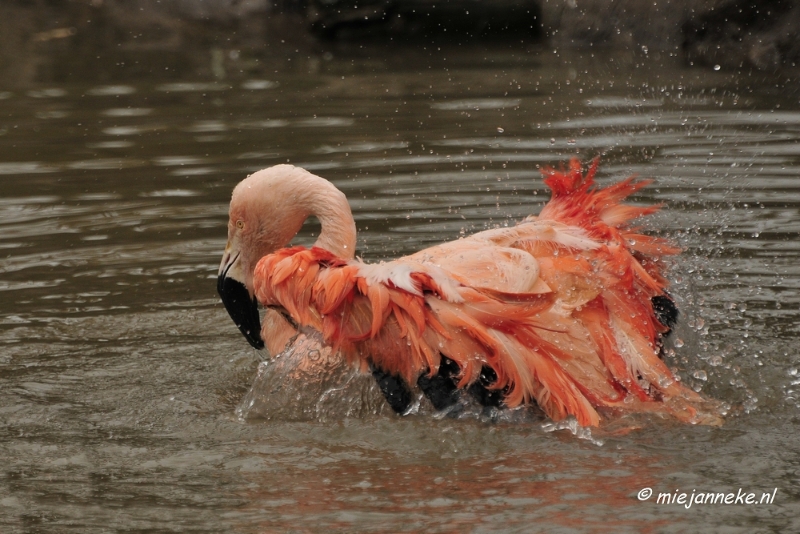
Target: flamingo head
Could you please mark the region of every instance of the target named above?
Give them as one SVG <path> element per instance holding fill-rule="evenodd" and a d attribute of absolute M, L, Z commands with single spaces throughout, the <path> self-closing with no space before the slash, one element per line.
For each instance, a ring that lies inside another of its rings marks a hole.
<path fill-rule="evenodd" d="M 217 290 L 230 316 L 250 344 L 258 350 L 264 347 L 257 301 L 254 295 L 253 273 L 256 265 L 261 258 L 287 245 L 301 228 L 309 213 L 302 200 L 302 191 L 307 190 L 299 180 L 309 174 L 305 170 L 289 165 L 279 165 L 256 172 L 246 178 L 235 187 L 229 209 L 228 240 L 218 272 Z"/>

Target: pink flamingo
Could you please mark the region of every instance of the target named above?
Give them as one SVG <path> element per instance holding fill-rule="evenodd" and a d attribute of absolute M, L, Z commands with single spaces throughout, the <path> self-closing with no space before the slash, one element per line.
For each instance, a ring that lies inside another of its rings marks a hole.
<path fill-rule="evenodd" d="M 251 345 L 278 354 L 302 327 L 317 330 L 328 345 L 363 370 L 371 369 L 390 405 L 401 414 L 410 404 L 410 389 L 416 383 L 438 410 L 449 407 L 466 391 L 484 405 L 514 407 L 535 401 L 554 421 L 573 415 L 581 425 L 600 425 L 601 413 L 652 412 L 699 424 L 721 424 L 713 403 L 680 383 L 660 358 L 661 340 L 676 322 L 678 310 L 666 292 L 663 257 L 679 251 L 663 239 L 641 234 L 628 226 L 630 220 L 655 212 L 658 208 L 628 206 L 621 201 L 649 182 L 628 179 L 604 189 L 593 188 L 596 160 L 584 175 L 579 162 L 573 158 L 567 171 L 543 170 L 553 196 L 538 216 L 529 216 L 514 227 L 491 229 L 387 262 L 369 265 L 355 258 L 356 228 L 346 197 L 328 181 L 295 166 L 279 165 L 251 174 L 234 189 L 229 211 L 228 242 L 219 271 L 218 290 L 228 311 Z M 312 214 L 320 220 L 322 230 L 314 246 L 285 248 Z M 268 308 L 262 328 L 259 320 L 258 303 Z"/>

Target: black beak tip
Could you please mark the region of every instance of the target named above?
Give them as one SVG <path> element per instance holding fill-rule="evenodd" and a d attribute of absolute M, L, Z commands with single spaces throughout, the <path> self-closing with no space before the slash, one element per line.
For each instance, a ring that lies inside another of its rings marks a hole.
<path fill-rule="evenodd" d="M 259 350 L 264 348 L 264 342 L 260 334 L 261 327 L 257 301 L 251 297 L 244 284 L 234 279 L 222 275 L 218 277 L 217 289 L 223 303 L 231 318 L 251 346 Z"/>
<path fill-rule="evenodd" d="M 255 349 L 260 350 L 264 348 L 265 344 L 260 334 L 260 328 L 257 328 L 253 331 L 246 329 L 241 325 L 237 325 L 244 336 L 250 345 Z"/>

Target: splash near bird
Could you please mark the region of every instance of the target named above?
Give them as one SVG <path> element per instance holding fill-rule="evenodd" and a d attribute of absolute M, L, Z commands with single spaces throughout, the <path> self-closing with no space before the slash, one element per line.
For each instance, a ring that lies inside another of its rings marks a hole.
<path fill-rule="evenodd" d="M 319 332 L 324 342 L 354 365 L 373 374 L 391 407 L 401 413 L 409 407 L 413 385 L 418 386 L 438 410 L 449 407 L 465 393 L 484 405 L 512 408 L 534 402 L 554 421 L 573 415 L 582 426 L 599 426 L 602 413 L 653 412 L 696 424 L 721 424 L 714 403 L 681 384 L 659 357 L 661 340 L 675 324 L 678 311 L 666 290 L 663 257 L 680 251 L 663 239 L 641 234 L 629 226 L 631 220 L 658 211 L 658 207 L 635 207 L 621 202 L 649 182 L 629 179 L 603 189 L 594 187 L 597 159 L 584 174 L 579 160 L 572 159 L 567 170 L 544 169 L 543 174 L 553 196 L 538 216 L 529 216 L 514 227 L 488 230 L 387 262 L 369 265 L 355 258 L 356 228 L 346 197 L 329 182 L 298 167 L 283 164 L 254 173 L 235 187 L 230 206 L 227 245 L 219 271 L 218 290 L 230 315 L 252 346 L 278 354 L 302 328 Z M 321 222 L 321 233 L 313 247 L 286 247 L 312 214 Z M 259 319 L 258 303 L 268 309 L 262 326 Z"/>

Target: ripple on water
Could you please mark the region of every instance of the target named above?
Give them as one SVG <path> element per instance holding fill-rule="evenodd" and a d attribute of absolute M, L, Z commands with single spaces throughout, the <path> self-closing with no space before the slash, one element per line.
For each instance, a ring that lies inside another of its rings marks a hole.
<path fill-rule="evenodd" d="M 208 175 L 216 173 L 218 170 L 212 167 L 180 167 L 182 168 L 174 169 L 168 173 L 172 176 L 197 176 Z"/>
<path fill-rule="evenodd" d="M 241 87 L 246 90 L 263 90 L 275 88 L 279 85 L 277 82 L 266 80 L 251 79 L 244 82 Z"/>
<path fill-rule="evenodd" d="M 354 143 L 335 145 L 324 145 L 314 150 L 313 153 L 324 154 L 346 153 L 353 152 L 372 152 L 403 149 L 408 148 L 409 142 L 359 142 L 361 143 Z"/>
<path fill-rule="evenodd" d="M 132 94 L 136 92 L 136 88 L 129 85 L 108 85 L 104 86 L 100 86 L 89 89 L 86 94 L 93 96 L 119 96 Z"/>
<path fill-rule="evenodd" d="M 655 113 L 634 113 L 607 115 L 596 117 L 577 117 L 566 120 L 553 121 L 549 123 L 549 128 L 588 128 L 615 127 L 624 128 L 629 127 L 702 126 L 707 127 L 761 125 L 770 124 L 785 126 L 800 124 L 800 112 L 781 112 L 747 111 L 725 112 L 696 110 L 666 111 Z"/>
<path fill-rule="evenodd" d="M 208 162 L 208 158 L 195 156 L 162 156 L 152 160 L 153 164 L 160 166 L 171 166 L 194 165 Z"/>
<path fill-rule="evenodd" d="M 135 108 L 129 107 L 127 108 L 110 108 L 102 111 L 101 114 L 105 116 L 116 117 L 140 117 L 152 114 L 154 110 L 151 108 Z"/>
<path fill-rule="evenodd" d="M 236 123 L 236 128 L 243 129 L 252 129 L 257 130 L 275 128 L 279 128 L 287 126 L 291 123 L 287 120 L 279 119 L 268 119 L 254 120 L 244 120 Z"/>
<path fill-rule="evenodd" d="M 74 198 L 77 200 L 90 201 L 95 201 L 116 200 L 121 199 L 123 196 L 117 193 L 112 193 L 88 193 L 76 195 Z"/>
<path fill-rule="evenodd" d="M 201 194 L 200 192 L 195 190 L 181 189 L 166 189 L 168 190 L 163 190 L 148 192 L 143 192 L 138 195 L 144 197 L 190 197 L 197 196 Z"/>
<path fill-rule="evenodd" d="M 5 291 L 22 290 L 36 288 L 46 288 L 58 286 L 66 280 L 62 279 L 55 279 L 57 280 L 41 281 L 28 281 L 14 282 L 0 281 L 0 291 Z"/>
<path fill-rule="evenodd" d="M 596 108 L 637 108 L 644 107 L 649 108 L 656 107 L 660 107 L 664 105 L 663 99 L 636 98 L 611 96 L 606 97 L 598 96 L 584 102 L 587 107 Z"/>
<path fill-rule="evenodd" d="M 155 128 L 151 128 L 142 126 L 130 125 L 132 126 L 117 126 L 101 129 L 102 133 L 108 135 L 119 136 L 138 135 L 150 131 Z"/>
<path fill-rule="evenodd" d="M 192 133 L 223 132 L 228 131 L 228 126 L 223 121 L 213 120 L 208 120 L 204 121 L 198 121 L 183 130 Z"/>
<path fill-rule="evenodd" d="M 27 92 L 27 95 L 33 98 L 41 99 L 44 98 L 58 98 L 67 96 L 67 91 L 61 88 L 45 88 L 47 89 L 32 90 Z"/>
<path fill-rule="evenodd" d="M 482 99 L 468 99 L 434 103 L 430 104 L 431 109 L 461 111 L 466 110 L 477 111 L 482 110 L 494 110 L 518 107 L 521 103 L 521 99 L 515 99 L 486 98 Z"/>
<path fill-rule="evenodd" d="M 421 168 L 426 165 L 453 165 L 478 162 L 483 163 L 524 162 L 543 162 L 552 160 L 552 155 L 547 153 L 529 153 L 507 152 L 509 153 L 465 154 L 439 154 L 396 156 L 390 156 L 378 158 L 353 158 L 343 167 L 356 169 L 377 168 L 404 168 L 408 167 Z"/>
<path fill-rule="evenodd" d="M 318 128 L 335 127 L 344 127 L 351 126 L 355 123 L 354 119 L 338 117 L 312 117 L 314 118 L 300 119 L 294 122 L 293 124 L 300 127 Z"/>
<path fill-rule="evenodd" d="M 44 120 L 59 119 L 68 117 L 71 114 L 67 111 L 61 110 L 50 110 L 46 111 L 40 111 L 35 113 L 36 118 Z"/>
<path fill-rule="evenodd" d="M 112 149 L 129 148 L 135 145 L 132 141 L 121 141 L 108 141 L 92 143 L 87 143 L 85 147 L 92 149 Z"/>
<path fill-rule="evenodd" d="M 37 162 L 4 162 L 0 164 L 0 175 L 34 174 L 55 172 L 58 168 L 48 164 Z"/>
<path fill-rule="evenodd" d="M 660 151 L 687 150 L 708 155 L 710 146 L 719 147 L 719 137 L 735 137 L 749 143 L 770 142 L 776 140 L 775 136 L 757 132 L 750 132 L 741 133 L 735 130 L 715 130 L 713 138 L 699 132 L 687 131 L 659 131 L 634 129 L 599 133 L 584 133 L 578 137 L 560 137 L 556 139 L 545 139 L 533 137 L 522 137 L 516 136 L 512 138 L 476 137 L 430 141 L 429 146 L 448 146 L 470 148 L 497 149 L 526 151 L 533 150 L 544 150 L 551 162 L 554 158 L 552 150 L 566 147 L 588 149 L 600 149 L 608 147 L 654 147 Z M 692 146 L 686 147 L 689 142 Z"/>
<path fill-rule="evenodd" d="M 180 93 L 191 92 L 205 92 L 209 91 L 214 92 L 227 90 L 231 88 L 230 85 L 218 82 L 178 82 L 176 83 L 163 84 L 156 87 L 156 90 L 169 93 L 172 92 Z"/>
<path fill-rule="evenodd" d="M 23 206 L 30 205 L 38 205 L 51 204 L 60 200 L 60 197 L 56 196 L 48 196 L 42 195 L 40 196 L 29 196 L 4 198 L 0 197 L 0 206 L 8 206 L 15 210 L 20 209 L 24 209 Z M 6 217 L 0 216 L 0 220 L 2 220 Z"/>
<path fill-rule="evenodd" d="M 95 159 L 71 162 L 66 165 L 66 168 L 80 170 L 106 170 L 138 167 L 147 164 L 143 161 L 130 158 L 97 158 Z"/>

